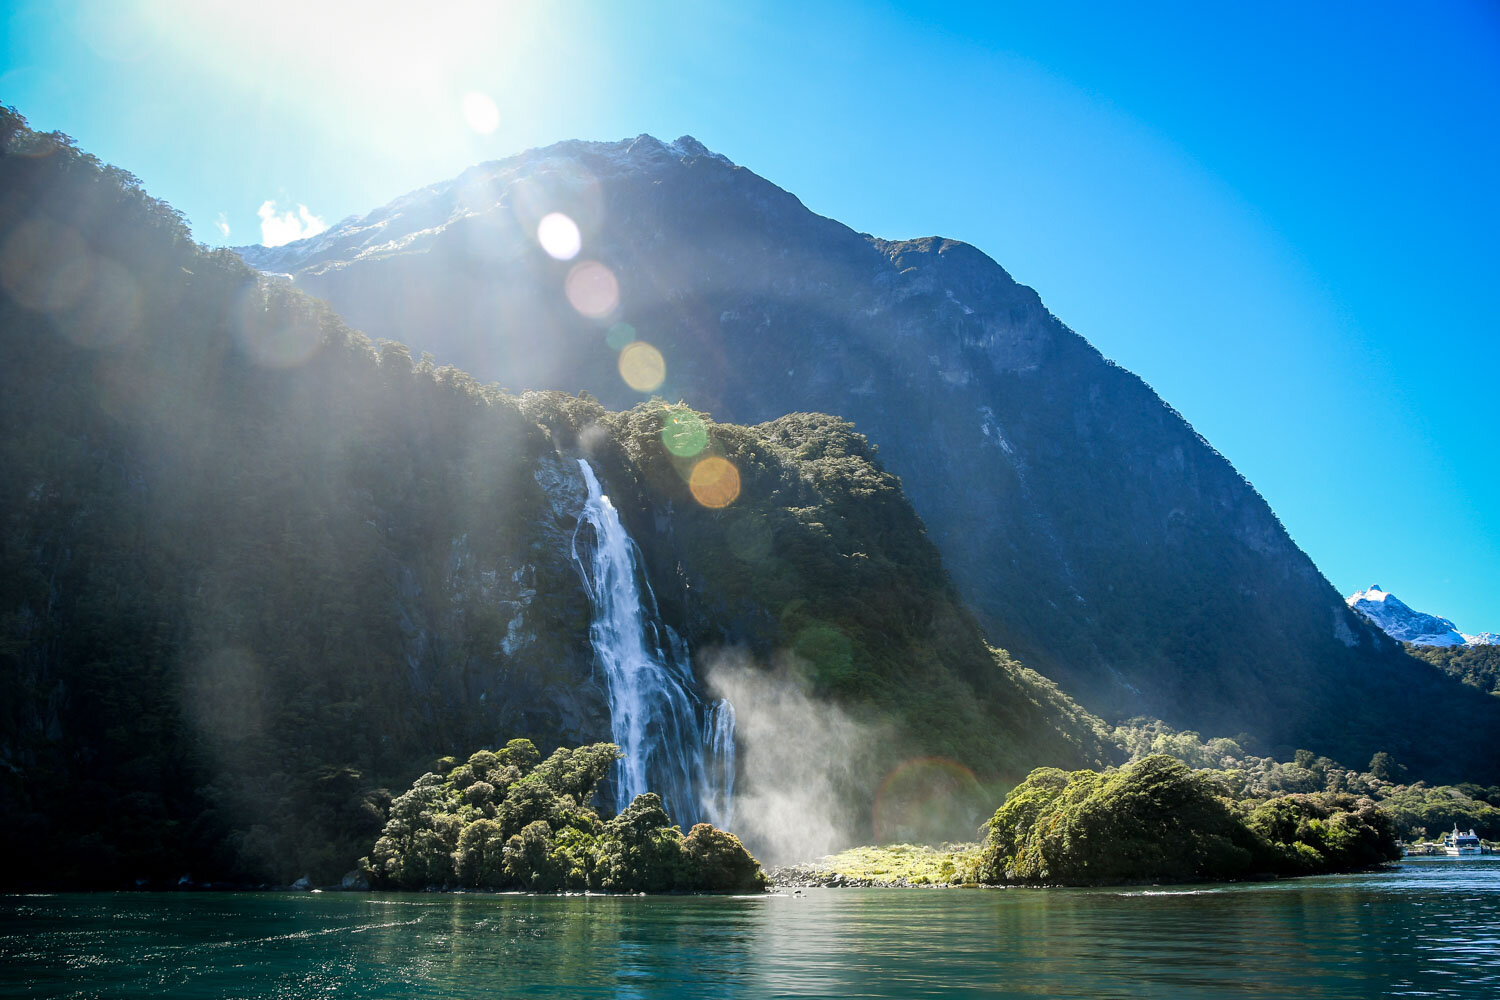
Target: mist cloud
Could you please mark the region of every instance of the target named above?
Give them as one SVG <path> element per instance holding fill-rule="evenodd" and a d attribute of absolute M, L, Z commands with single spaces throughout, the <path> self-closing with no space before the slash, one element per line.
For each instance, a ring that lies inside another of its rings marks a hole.
<path fill-rule="evenodd" d="M 792 667 L 784 663 L 771 670 L 758 669 L 743 652 L 727 651 L 705 658 L 707 686 L 717 694 L 729 698 L 735 708 L 739 779 L 736 788 L 733 830 L 765 864 L 778 864 L 821 857 L 853 845 L 866 822 L 850 803 L 861 798 L 850 793 L 862 783 L 861 766 L 875 749 L 882 734 L 859 723 L 835 707 L 810 700 L 801 690 Z"/>

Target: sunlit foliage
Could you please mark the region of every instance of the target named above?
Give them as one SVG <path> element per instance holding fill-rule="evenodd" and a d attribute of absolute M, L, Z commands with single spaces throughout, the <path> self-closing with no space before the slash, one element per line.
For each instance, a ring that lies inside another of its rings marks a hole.
<path fill-rule="evenodd" d="M 700 891 L 759 891 L 767 884 L 759 864 L 733 835 L 701 823 L 685 837 L 666 814 L 656 793 L 641 794 L 614 818 L 604 822 L 591 805 L 597 787 L 621 755 L 615 744 L 599 743 L 574 749 L 559 748 L 541 762 L 530 740 L 513 740 L 500 752 L 480 751 L 441 774 L 430 771 L 392 802 L 389 820 L 365 863 L 379 882 L 409 889 L 430 887 L 629 892 Z"/>
<path fill-rule="evenodd" d="M 978 865 L 982 881 L 1089 884 L 1137 881 L 1180 881 L 1239 878 L 1263 874 L 1301 874 L 1366 867 L 1401 856 L 1393 821 L 1368 799 L 1345 795 L 1293 795 L 1245 805 L 1234 803 L 1211 772 L 1195 771 L 1169 756 L 1156 754 L 1111 772 L 1038 770 L 1013 790 L 991 820 Z"/>

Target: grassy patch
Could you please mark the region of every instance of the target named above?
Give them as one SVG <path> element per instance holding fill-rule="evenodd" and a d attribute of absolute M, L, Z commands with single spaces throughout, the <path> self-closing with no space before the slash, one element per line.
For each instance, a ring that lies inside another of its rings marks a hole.
<path fill-rule="evenodd" d="M 894 844 L 857 847 L 812 862 L 775 869 L 772 873 L 773 882 L 780 885 L 853 886 L 933 886 L 963 884 L 976 881 L 979 847 L 975 844 L 944 844 L 936 847 L 923 845 Z"/>

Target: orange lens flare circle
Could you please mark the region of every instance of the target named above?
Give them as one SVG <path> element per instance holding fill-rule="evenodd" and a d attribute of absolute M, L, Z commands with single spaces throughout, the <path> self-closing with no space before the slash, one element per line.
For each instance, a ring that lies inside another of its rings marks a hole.
<path fill-rule="evenodd" d="M 741 486 L 739 472 L 734 465 L 722 457 L 710 456 L 696 463 L 691 472 L 688 485 L 696 501 L 707 508 L 716 509 L 727 507 L 737 499 Z"/>

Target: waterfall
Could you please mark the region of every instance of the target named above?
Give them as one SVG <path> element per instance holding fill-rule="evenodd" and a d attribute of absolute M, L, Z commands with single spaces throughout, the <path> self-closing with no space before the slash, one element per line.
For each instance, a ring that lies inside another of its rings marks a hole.
<path fill-rule="evenodd" d="M 577 460 L 589 493 L 572 540 L 572 553 L 593 609 L 589 636 L 607 685 L 612 738 L 624 754 L 615 772 L 617 807 L 623 807 L 644 791 L 659 793 L 670 817 L 685 829 L 702 819 L 720 825 L 728 820 L 733 781 L 733 709 L 725 699 L 708 708 L 699 724 L 700 702 L 693 692 L 694 678 L 685 642 L 661 620 L 654 595 L 641 569 L 637 549 L 587 461 Z"/>
<path fill-rule="evenodd" d="M 721 698 L 709 706 L 705 715 L 703 731 L 703 741 L 707 749 L 707 780 L 704 787 L 703 804 L 706 820 L 721 829 L 728 829 L 733 817 L 733 798 L 736 762 L 734 741 L 735 723 L 735 710 L 728 698 Z"/>

